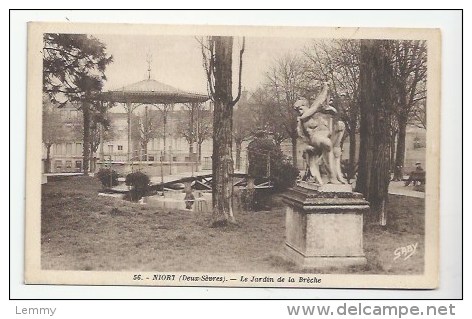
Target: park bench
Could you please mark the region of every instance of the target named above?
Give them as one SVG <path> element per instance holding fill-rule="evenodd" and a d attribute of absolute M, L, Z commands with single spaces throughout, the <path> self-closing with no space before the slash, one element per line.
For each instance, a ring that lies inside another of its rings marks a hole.
<path fill-rule="evenodd" d="M 423 169 L 423 171 L 415 171 L 411 172 L 409 177 L 407 181 L 405 182 L 405 186 L 407 186 L 411 183 L 416 186 L 418 184 L 424 185 L 426 180 L 426 173 Z"/>

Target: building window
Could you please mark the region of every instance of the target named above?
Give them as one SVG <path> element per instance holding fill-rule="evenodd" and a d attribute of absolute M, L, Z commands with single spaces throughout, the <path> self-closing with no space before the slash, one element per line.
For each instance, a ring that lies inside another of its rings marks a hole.
<path fill-rule="evenodd" d="M 154 156 L 148 156 L 148 161 L 154 161 Z"/>
<path fill-rule="evenodd" d="M 81 155 L 83 151 L 82 148 L 82 143 L 76 143 L 76 154 L 80 155 L 80 153 Z"/>
<path fill-rule="evenodd" d="M 113 145 L 108 145 L 108 152 L 111 156 L 113 153 Z"/>
<path fill-rule="evenodd" d="M 70 118 L 75 119 L 78 117 L 78 111 L 76 110 L 71 110 L 70 113 Z"/>
<path fill-rule="evenodd" d="M 56 160 L 54 165 L 55 169 L 55 171 L 61 171 L 62 167 L 62 161 L 60 160 Z"/>
<path fill-rule="evenodd" d="M 80 172 L 82 169 L 82 162 L 80 161 L 75 161 L 75 168 L 77 172 Z"/>
<path fill-rule="evenodd" d="M 118 150 L 121 151 L 123 150 L 123 146 L 122 145 L 118 145 Z"/>
<path fill-rule="evenodd" d="M 67 143 L 66 146 L 66 155 L 72 155 L 72 143 Z"/>
<path fill-rule="evenodd" d="M 70 170 L 72 167 L 72 161 L 67 160 L 66 163 L 66 169 Z"/>
<path fill-rule="evenodd" d="M 56 144 L 56 148 L 55 153 L 57 155 L 62 155 L 62 144 Z"/>
<path fill-rule="evenodd" d="M 172 160 L 175 161 L 177 161 L 177 157 L 175 156 L 173 156 Z"/>

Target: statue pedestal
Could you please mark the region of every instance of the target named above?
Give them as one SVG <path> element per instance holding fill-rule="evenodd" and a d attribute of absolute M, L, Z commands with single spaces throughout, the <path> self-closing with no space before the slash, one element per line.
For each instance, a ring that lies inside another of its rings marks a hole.
<path fill-rule="evenodd" d="M 287 258 L 303 268 L 327 268 L 334 267 L 338 268 L 365 264 L 366 260 L 363 249 L 363 212 L 369 209 L 369 203 L 358 193 L 353 193 L 350 185 L 329 184 L 320 186 L 310 183 L 301 183 L 284 194 L 284 202 L 288 205 L 286 213 L 286 237 L 285 248 Z"/>

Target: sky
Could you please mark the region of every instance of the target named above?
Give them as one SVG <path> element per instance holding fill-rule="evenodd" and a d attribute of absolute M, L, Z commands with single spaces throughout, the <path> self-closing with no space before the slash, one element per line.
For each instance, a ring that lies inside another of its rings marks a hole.
<path fill-rule="evenodd" d="M 152 55 L 151 70 L 151 78 L 185 91 L 200 93 L 207 93 L 206 80 L 202 64 L 202 57 L 200 45 L 193 36 L 157 36 L 105 35 L 95 34 L 94 36 L 106 44 L 107 52 L 113 55 L 114 62 L 107 66 L 106 73 L 107 79 L 104 90 L 113 90 L 146 79 L 148 75 L 147 55 Z M 301 38 L 252 38 L 246 38 L 246 45 L 243 57 L 243 67 L 242 82 L 243 88 L 250 91 L 254 90 L 265 81 L 265 73 L 273 62 L 279 57 L 289 53 L 297 53 L 312 40 Z M 237 76 L 237 68 L 239 64 L 239 50 L 242 38 L 235 38 L 233 46 L 233 84 L 234 90 L 236 90 Z"/>

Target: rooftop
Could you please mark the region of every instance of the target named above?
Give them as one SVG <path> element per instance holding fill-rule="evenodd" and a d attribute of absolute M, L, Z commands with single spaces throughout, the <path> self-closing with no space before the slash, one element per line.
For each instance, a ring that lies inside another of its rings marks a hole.
<path fill-rule="evenodd" d="M 186 92 L 163 83 L 152 79 L 147 79 L 122 87 L 121 89 L 109 91 L 102 94 L 103 99 L 114 102 L 127 103 L 165 104 L 178 103 L 203 102 L 207 101 L 209 98 L 207 94 L 196 93 L 190 92 Z"/>

